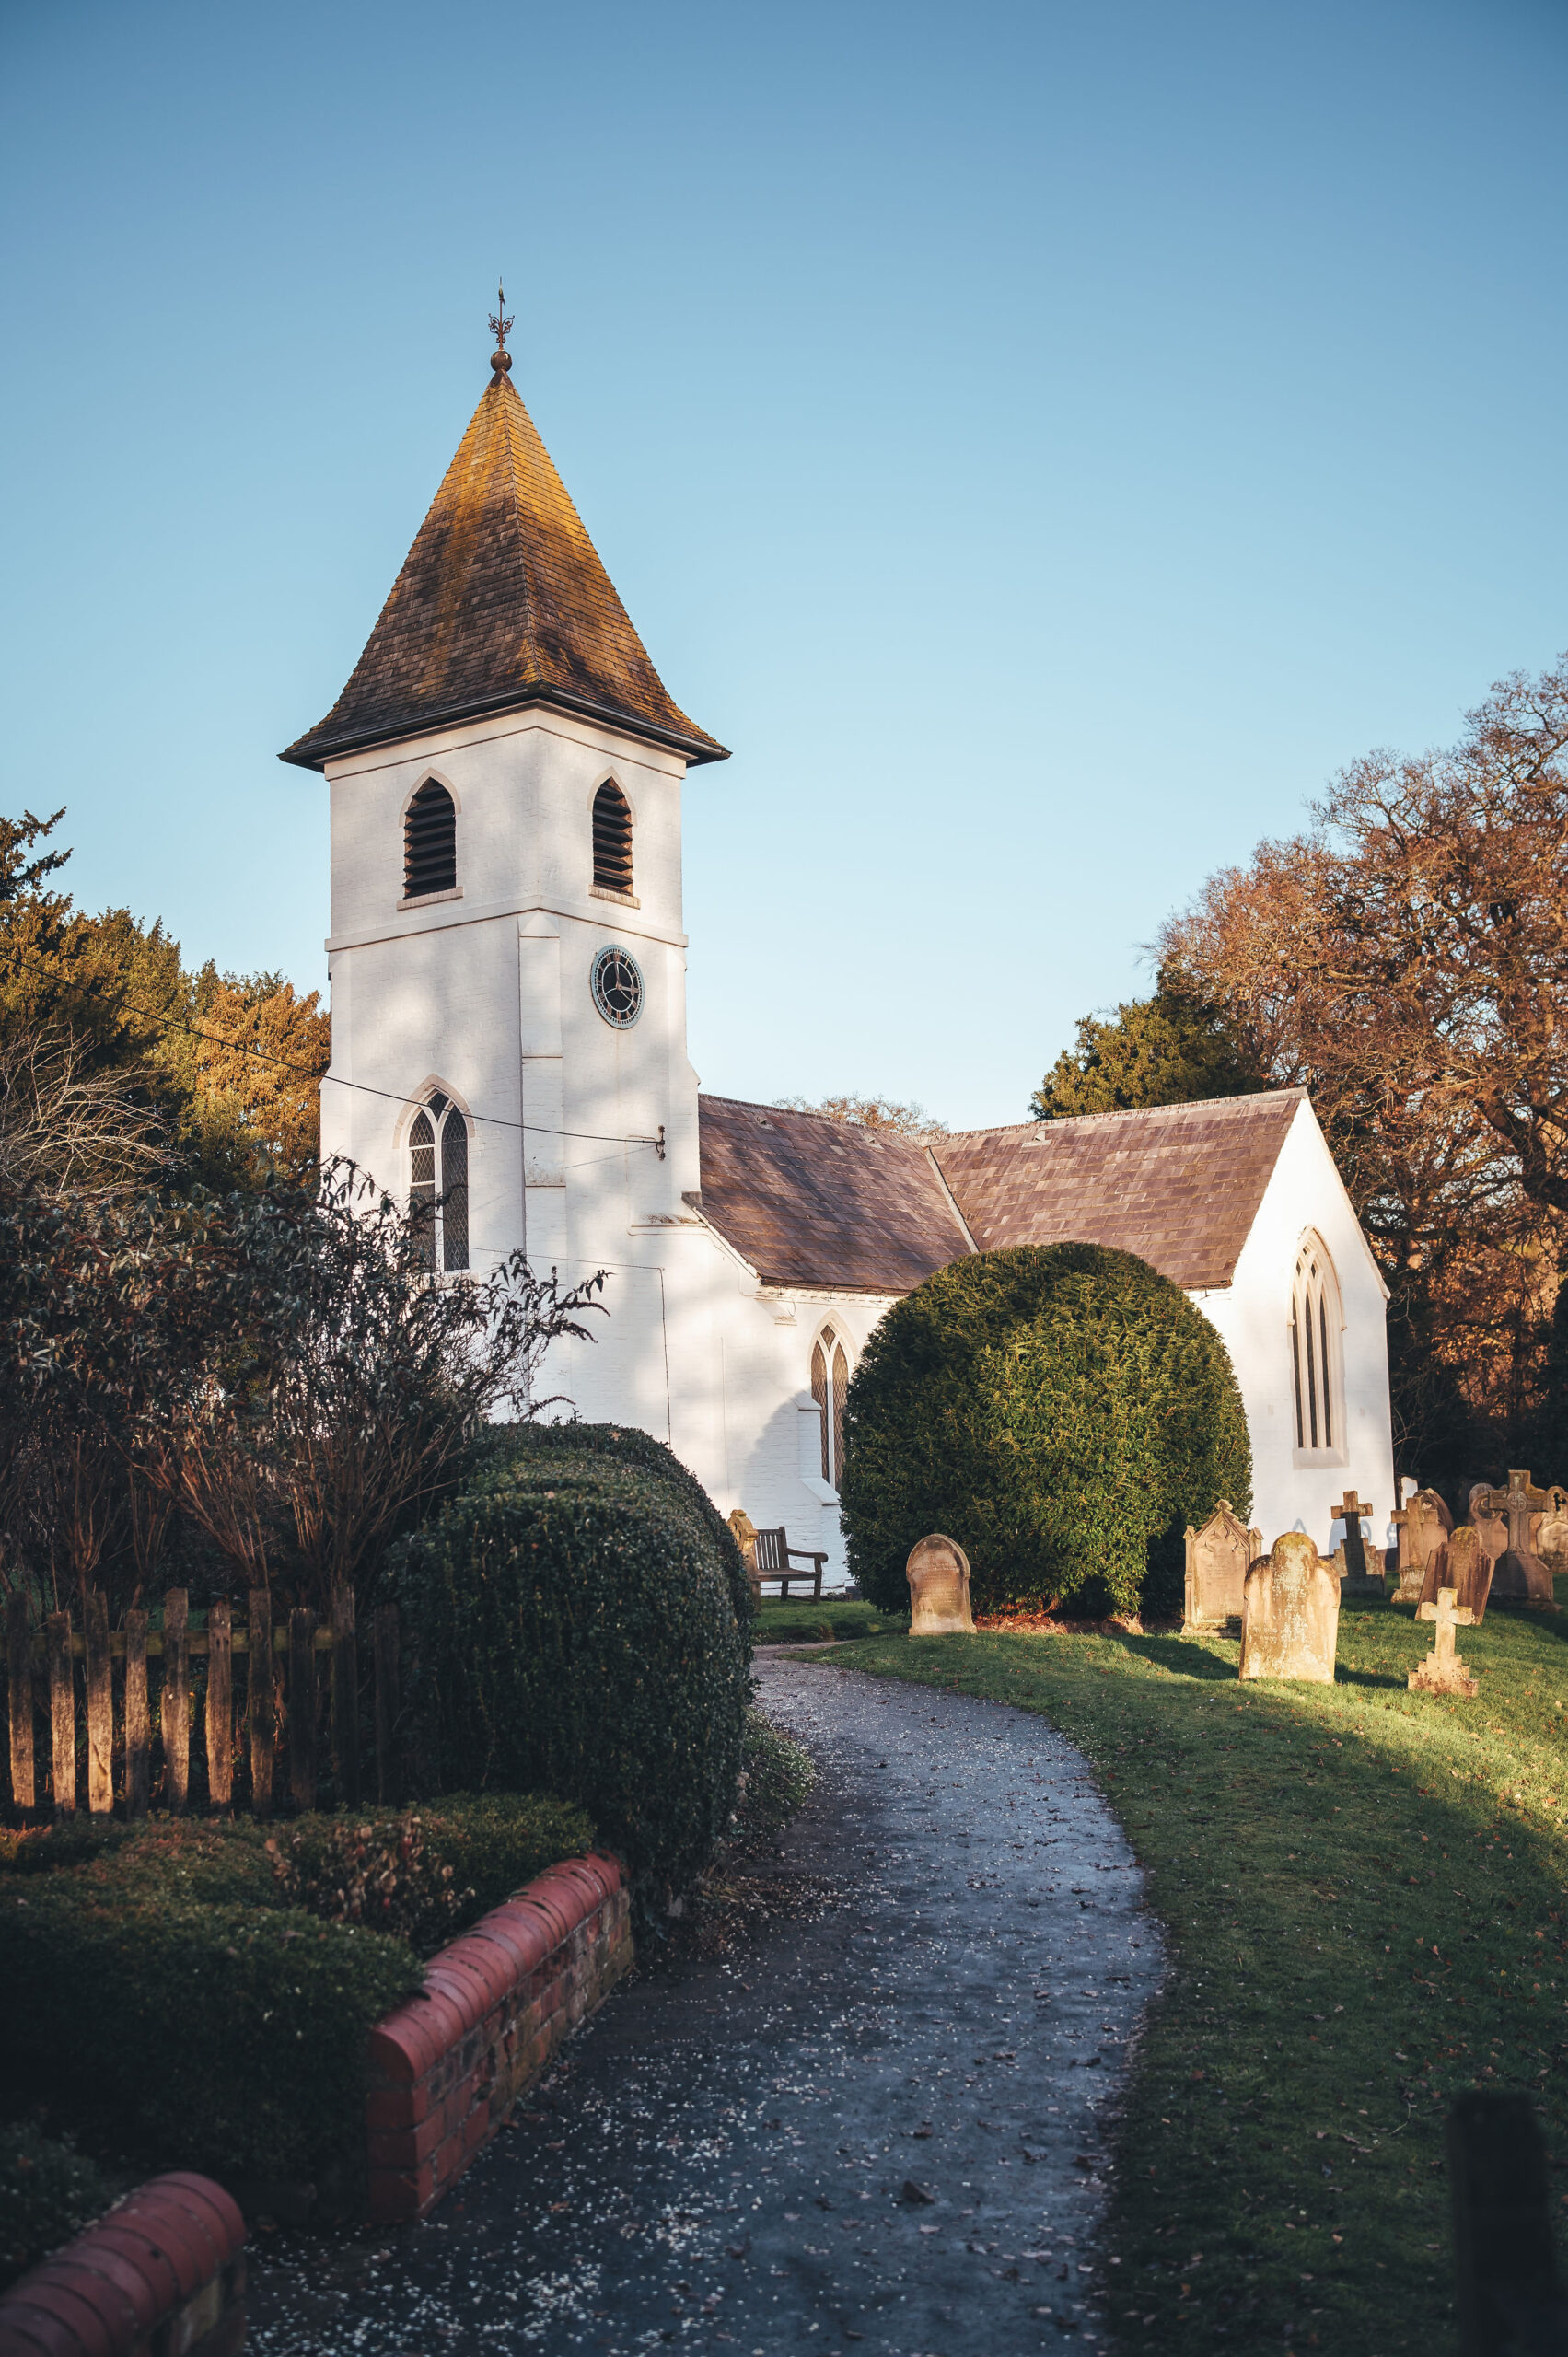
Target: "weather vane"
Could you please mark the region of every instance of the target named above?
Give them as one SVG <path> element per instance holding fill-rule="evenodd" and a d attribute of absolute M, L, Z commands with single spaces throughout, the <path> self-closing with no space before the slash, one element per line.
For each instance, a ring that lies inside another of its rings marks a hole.
<path fill-rule="evenodd" d="M 504 284 L 498 281 L 498 302 L 496 314 L 490 316 L 488 325 L 496 339 L 496 349 L 492 357 L 492 368 L 498 373 L 505 374 L 510 370 L 512 364 L 510 355 L 505 349 L 505 337 L 515 322 L 513 318 L 505 313 Z"/>

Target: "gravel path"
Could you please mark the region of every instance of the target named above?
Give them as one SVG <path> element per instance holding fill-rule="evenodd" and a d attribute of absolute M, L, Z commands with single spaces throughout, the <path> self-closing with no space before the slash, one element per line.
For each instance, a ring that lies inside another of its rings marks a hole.
<path fill-rule="evenodd" d="M 1099 2317 L 1132 2314 L 1111 2254 L 1095 2248 L 1102 2138 L 1138 2017 L 1162 1975 L 1162 1948 L 1126 1840 L 1073 1747 L 1033 1716 L 965 1697 L 762 1657 L 762 1706 L 811 1747 L 822 1779 L 774 1861 L 782 1894 L 815 1895 L 736 1953 L 637 1981 L 612 1998 L 448 2202 L 426 2225 L 315 2245 L 293 2238 L 255 2253 L 251 2348 L 264 2357 L 430 2357 L 452 2348 L 624 2356 L 657 2350 L 833 2352 L 835 2357 L 985 2357 L 1108 2340 Z"/>

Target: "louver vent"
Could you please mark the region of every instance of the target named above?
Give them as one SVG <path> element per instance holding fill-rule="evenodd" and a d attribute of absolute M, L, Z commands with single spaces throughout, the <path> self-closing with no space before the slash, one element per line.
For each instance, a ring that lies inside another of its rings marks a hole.
<path fill-rule="evenodd" d="M 625 893 L 633 892 L 633 825 L 631 810 L 619 787 L 610 781 L 599 787 L 593 805 L 593 842 L 594 884 L 599 888 Z"/>
<path fill-rule="evenodd" d="M 456 889 L 455 808 L 449 793 L 434 778 L 422 785 L 408 807 L 405 821 L 404 898 L 412 899 Z"/>

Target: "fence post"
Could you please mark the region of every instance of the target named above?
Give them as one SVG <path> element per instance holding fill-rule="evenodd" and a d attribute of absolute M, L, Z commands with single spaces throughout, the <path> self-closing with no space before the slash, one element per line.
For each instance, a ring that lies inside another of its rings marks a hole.
<path fill-rule="evenodd" d="M 24 1592 L 15 1589 L 7 1599 L 8 1709 L 11 1786 L 14 1804 L 18 1810 L 30 1810 L 36 1806 L 34 1758 L 33 1690 L 28 1599 Z"/>
<path fill-rule="evenodd" d="M 168 1782 L 168 1805 L 173 1813 L 183 1813 L 188 1802 L 190 1716 L 189 1706 L 188 1592 L 183 1587 L 168 1590 L 165 1601 L 161 1728 Z"/>
<path fill-rule="evenodd" d="M 127 1815 L 130 1819 L 145 1817 L 148 1812 L 150 1782 L 150 1731 L 147 1673 L 147 1614 L 145 1608 L 128 1608 L 125 1618 L 125 1794 Z"/>
<path fill-rule="evenodd" d="M 331 1623 L 334 1641 L 331 1660 L 331 1728 L 335 1797 L 339 1805 L 356 1806 L 360 1799 L 360 1769 L 358 1730 L 358 1680 L 355 1608 L 353 1591 L 346 1584 L 333 1588 L 331 1598 Z"/>
<path fill-rule="evenodd" d="M 373 1623 L 374 1689 L 377 1798 L 382 1805 L 399 1798 L 399 1782 L 394 1749 L 399 1706 L 398 1609 L 394 1602 L 379 1607 Z"/>
<path fill-rule="evenodd" d="M 209 1804 L 215 1809 L 229 1810 L 232 1798 L 232 1634 L 230 1604 L 222 1598 L 209 1606 L 205 1730 Z"/>
<path fill-rule="evenodd" d="M 273 1801 L 274 1723 L 270 1590 L 264 1587 L 249 1590 L 248 1715 L 250 1761 L 252 1814 L 261 1820 L 271 1817 Z"/>
<path fill-rule="evenodd" d="M 306 1608 L 294 1608 L 289 1617 L 288 1731 L 291 1799 L 300 1812 L 314 1809 L 316 1794 L 316 1733 L 318 1704 L 314 1641 L 315 1615 Z"/>
<path fill-rule="evenodd" d="M 91 1815 L 109 1815 L 112 1809 L 112 1692 L 107 1598 L 102 1590 L 88 1590 L 84 1608 L 84 1640 L 87 1727 L 87 1805 Z"/>
<path fill-rule="evenodd" d="M 75 1813 L 76 1801 L 75 1704 L 70 1612 L 58 1610 L 46 1616 L 45 1627 L 52 1728 L 53 1807 L 56 1817 Z"/>

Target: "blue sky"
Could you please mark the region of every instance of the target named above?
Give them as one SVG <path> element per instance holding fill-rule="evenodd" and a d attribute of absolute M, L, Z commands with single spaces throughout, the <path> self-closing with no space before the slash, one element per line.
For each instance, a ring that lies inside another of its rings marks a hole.
<path fill-rule="evenodd" d="M 164 916 L 190 956 L 320 981 L 327 909 L 324 787 L 274 758 L 342 687 L 487 376 L 484 315 L 505 272 L 518 383 L 671 692 L 736 758 L 692 779 L 686 831 L 692 1054 L 707 1086 L 759 1097 L 852 1088 L 915 1097 L 953 1124 L 1015 1119 L 1077 1016 L 1148 985 L 1142 945 L 1213 869 L 1296 823 L 1305 799 L 1364 749 L 1443 741 L 1494 678 L 1568 645 L 1562 420 L 1568 11 L 1523 0 L 1280 5 L 640 6 L 89 5 L 13 4 L 0 15 L 5 566 L 0 571 L 9 757 L 0 807 L 67 806 L 78 898 Z"/>

